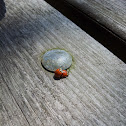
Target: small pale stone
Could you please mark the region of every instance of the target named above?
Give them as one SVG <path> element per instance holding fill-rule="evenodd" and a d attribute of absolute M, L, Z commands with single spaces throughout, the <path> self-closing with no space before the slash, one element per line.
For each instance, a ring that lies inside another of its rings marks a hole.
<path fill-rule="evenodd" d="M 42 60 L 42 64 L 44 67 L 45 68 L 50 71 L 54 71 L 59 68 L 65 69 L 64 70 L 69 68 L 70 67 L 72 63 L 72 59 L 71 55 L 67 52 L 63 50 L 57 49 L 53 49 L 55 50 L 48 51 L 43 55 Z"/>

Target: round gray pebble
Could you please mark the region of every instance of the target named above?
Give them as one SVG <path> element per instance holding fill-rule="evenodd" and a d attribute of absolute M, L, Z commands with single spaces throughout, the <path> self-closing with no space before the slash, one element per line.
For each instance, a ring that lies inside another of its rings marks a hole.
<path fill-rule="evenodd" d="M 45 68 L 50 71 L 54 71 L 59 68 L 61 68 L 65 70 L 66 69 L 70 67 L 72 63 L 72 58 L 70 54 L 63 50 L 57 49 L 53 49 L 55 50 L 48 51 L 43 55 L 42 60 L 42 64 L 44 67 Z"/>

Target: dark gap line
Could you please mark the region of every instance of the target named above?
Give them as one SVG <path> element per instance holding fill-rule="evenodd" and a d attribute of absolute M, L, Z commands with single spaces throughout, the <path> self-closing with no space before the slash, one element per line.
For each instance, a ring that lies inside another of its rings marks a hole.
<path fill-rule="evenodd" d="M 91 36 L 100 43 L 114 54 L 124 62 L 126 63 L 126 41 L 124 40 L 114 33 L 97 22 L 90 17 L 85 14 L 78 9 L 73 6 L 67 2 L 63 0 L 44 0 L 48 3 L 63 14 L 65 16 L 68 18 Z"/>

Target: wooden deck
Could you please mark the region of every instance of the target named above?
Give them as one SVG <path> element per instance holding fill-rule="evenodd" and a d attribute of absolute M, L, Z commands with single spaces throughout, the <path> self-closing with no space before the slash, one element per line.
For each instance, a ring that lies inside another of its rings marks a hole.
<path fill-rule="evenodd" d="M 82 29 L 95 39 L 104 46 L 108 49 L 119 58 L 126 63 L 126 56 L 123 54 L 126 54 L 126 44 L 125 33 L 126 25 L 125 18 L 126 12 L 125 14 L 126 10 L 121 8 L 126 8 L 126 1 L 124 0 L 119 1 L 117 0 L 93 0 L 95 1 L 87 0 L 44 0 L 51 5 L 76 24 Z M 123 14 L 125 16 L 120 16 Z M 122 37 L 120 34 L 122 34 L 123 33 Z M 119 26 L 120 24 L 121 26 L 120 28 Z M 95 3 L 95 4 L 92 3 L 96 2 Z M 120 20 L 120 22 L 117 21 Z M 122 26 L 123 28 L 123 29 L 121 28 Z M 105 13 L 104 11 L 105 9 Z"/>
<path fill-rule="evenodd" d="M 126 124 L 126 65 L 119 59 L 104 47 L 86 33 L 43 0 L 5 0 L 6 12 L 5 18 L 0 21 L 0 85 L 2 90 L 0 90 L 1 101 L 0 99 L 1 126 L 125 126 Z M 69 77 L 64 79 L 58 80 L 53 80 L 53 73 L 47 72 L 41 65 L 41 56 L 43 52 L 53 48 L 61 48 L 69 51 L 74 58 L 73 68 L 71 69 Z"/>
<path fill-rule="evenodd" d="M 59 1 L 64 1 L 68 2 L 78 9 L 82 11 L 84 13 L 92 18 L 98 23 L 100 24 L 119 37 L 125 40 L 126 42 L 126 0 L 61 0 Z"/>

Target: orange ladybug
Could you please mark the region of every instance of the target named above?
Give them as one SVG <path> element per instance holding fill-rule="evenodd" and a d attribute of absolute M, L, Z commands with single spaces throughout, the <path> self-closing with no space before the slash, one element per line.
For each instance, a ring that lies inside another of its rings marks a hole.
<path fill-rule="evenodd" d="M 55 73 L 55 77 L 57 78 L 61 78 L 62 74 L 62 69 L 60 68 L 56 70 Z"/>
<path fill-rule="evenodd" d="M 60 77 L 64 78 L 68 76 L 68 74 L 66 70 L 63 70 L 62 72 L 62 76 Z"/>
<path fill-rule="evenodd" d="M 60 68 L 56 70 L 55 73 L 55 78 L 60 78 L 58 79 L 63 78 L 64 78 L 68 76 L 68 72 L 65 70 L 63 70 Z"/>

